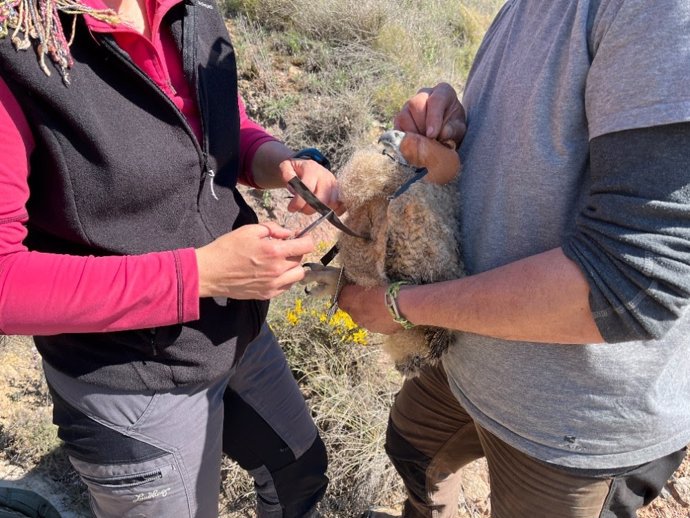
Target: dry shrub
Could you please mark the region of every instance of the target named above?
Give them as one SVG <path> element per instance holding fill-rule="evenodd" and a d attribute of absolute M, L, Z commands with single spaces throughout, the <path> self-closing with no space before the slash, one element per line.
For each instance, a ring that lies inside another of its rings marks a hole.
<path fill-rule="evenodd" d="M 279 338 L 308 403 L 329 452 L 329 476 L 331 483 L 322 507 L 323 514 L 333 516 L 355 516 L 373 502 L 399 497 L 400 484 L 386 455 L 383 446 L 388 415 L 393 396 L 400 384 L 400 378 L 383 356 L 377 342 L 377 337 L 357 327 L 347 314 L 339 310 L 329 319 L 327 313 L 327 304 L 320 300 L 302 299 L 298 290 L 294 289 L 276 304 L 272 313 L 271 324 Z"/>
<path fill-rule="evenodd" d="M 250 81 L 253 90 L 264 91 L 272 95 L 277 94 L 280 89 L 278 81 L 280 76 L 276 72 L 276 68 L 271 51 L 273 45 L 271 33 L 259 24 L 248 17 L 237 17 L 229 28 L 232 36 L 237 55 L 239 77 Z"/>
<path fill-rule="evenodd" d="M 275 301 L 270 312 L 269 321 L 286 354 L 329 453 L 329 488 L 320 508 L 324 517 L 356 516 L 374 502 L 398 501 L 402 500 L 401 485 L 384 451 L 385 429 L 393 396 L 400 384 L 399 376 L 384 359 L 374 336 L 357 327 L 347 315 L 340 311 L 329 319 L 326 305 L 321 301 L 303 299 L 298 288 L 294 289 Z M 227 463 L 224 469 L 225 517 L 250 516 L 254 504 L 249 480 L 238 468 Z"/>
<path fill-rule="evenodd" d="M 396 10 L 398 3 L 392 0 L 321 0 L 317 1 L 301 0 L 229 0 L 226 5 L 230 13 L 242 13 L 266 27 L 279 30 L 292 27 L 305 37 L 333 44 L 339 44 L 373 39 L 392 10 Z"/>
<path fill-rule="evenodd" d="M 56 428 L 52 423 L 52 406 L 51 401 L 40 364 L 40 359 L 29 338 L 12 336 L 4 337 L 0 354 L 0 371 L 3 381 L 0 391 L 0 438 L 3 444 L 3 451 L 7 458 L 13 462 L 24 466 L 33 464 L 58 447 L 60 443 L 57 434 Z"/>
<path fill-rule="evenodd" d="M 293 147 L 320 146 L 338 167 L 353 149 L 373 140 L 382 127 L 390 126 L 392 118 L 406 100 L 421 87 L 447 80 L 460 91 L 474 54 L 499 0 L 427 0 L 415 1 L 383 0 L 227 0 L 226 5 L 231 16 L 234 40 L 238 50 L 242 94 L 247 102 L 249 113 Z"/>
<path fill-rule="evenodd" d="M 13 336 L 0 336 L 0 377 L 4 381 L 0 385 L 0 443 L 2 447 L 2 458 L 29 471 L 53 480 L 61 486 L 63 497 L 75 511 L 82 511 L 86 515 L 87 497 L 85 487 L 73 470 L 57 436 L 57 427 L 52 424 L 52 402 L 44 377 L 40 357 L 29 337 Z"/>
<path fill-rule="evenodd" d="M 329 158 L 335 171 L 345 162 L 356 148 L 363 145 L 369 139 L 366 131 L 370 126 L 370 117 L 369 110 L 370 100 L 364 91 L 345 91 L 342 95 L 328 99 L 316 97 L 308 108 L 302 112 L 287 117 L 285 134 L 287 143 L 298 149 L 305 147 L 316 147 L 322 150 Z"/>

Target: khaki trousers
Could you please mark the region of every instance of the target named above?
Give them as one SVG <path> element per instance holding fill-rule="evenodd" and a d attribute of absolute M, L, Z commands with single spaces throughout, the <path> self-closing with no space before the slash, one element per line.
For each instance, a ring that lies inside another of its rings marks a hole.
<path fill-rule="evenodd" d="M 439 366 L 422 370 L 421 376 L 406 381 L 397 396 L 391 413 L 386 442 L 386 451 L 404 481 L 408 493 L 403 518 L 451 518 L 457 515 L 462 467 L 474 460 L 486 457 L 490 475 L 492 518 L 634 518 L 637 510 L 655 498 L 684 457 L 684 450 L 640 466 L 622 469 L 614 476 L 600 477 L 583 476 L 576 471 L 563 469 L 537 460 L 513 448 L 477 425 L 461 406 L 450 390 L 443 367 Z"/>

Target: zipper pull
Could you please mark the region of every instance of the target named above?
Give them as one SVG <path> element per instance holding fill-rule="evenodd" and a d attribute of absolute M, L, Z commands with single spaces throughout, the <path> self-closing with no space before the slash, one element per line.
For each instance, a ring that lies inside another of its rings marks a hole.
<path fill-rule="evenodd" d="M 214 199 L 219 200 L 219 199 L 215 192 L 214 183 L 215 173 L 213 169 L 209 168 L 208 167 L 207 174 L 210 179 L 210 187 L 211 193 Z"/>
<path fill-rule="evenodd" d="M 158 350 L 156 342 L 156 328 L 151 328 L 149 329 L 150 337 L 150 343 L 152 351 L 152 355 L 157 357 L 158 353 Z"/>

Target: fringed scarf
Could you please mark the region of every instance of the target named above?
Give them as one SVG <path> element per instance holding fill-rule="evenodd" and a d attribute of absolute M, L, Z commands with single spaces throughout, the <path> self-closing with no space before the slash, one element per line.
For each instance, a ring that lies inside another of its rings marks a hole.
<path fill-rule="evenodd" d="M 113 24 L 119 20 L 117 15 L 113 10 L 107 9 L 100 10 L 91 8 L 83 4 L 78 0 L 0 0 L 0 39 L 9 35 L 13 44 L 17 50 L 25 50 L 31 47 L 33 41 L 36 51 L 39 65 L 48 77 L 52 73 L 46 62 L 46 54 L 57 68 L 65 84 L 69 84 L 69 69 L 74 65 L 69 48 L 74 37 L 77 15 L 88 14 L 97 19 Z M 67 39 L 59 17 L 60 12 L 73 15 L 70 40 Z"/>

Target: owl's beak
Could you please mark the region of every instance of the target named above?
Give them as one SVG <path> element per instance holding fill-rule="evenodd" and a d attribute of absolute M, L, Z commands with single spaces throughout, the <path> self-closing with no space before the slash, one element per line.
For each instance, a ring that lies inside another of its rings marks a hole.
<path fill-rule="evenodd" d="M 398 130 L 388 130 L 382 134 L 377 142 L 383 146 L 383 153 L 402 165 L 409 165 L 407 161 L 401 153 L 400 148 L 402 142 L 405 137 L 405 133 Z"/>

